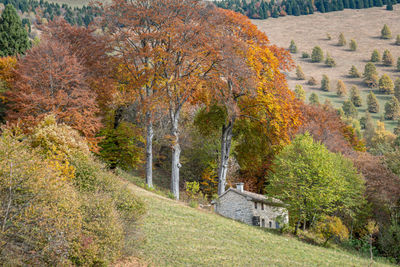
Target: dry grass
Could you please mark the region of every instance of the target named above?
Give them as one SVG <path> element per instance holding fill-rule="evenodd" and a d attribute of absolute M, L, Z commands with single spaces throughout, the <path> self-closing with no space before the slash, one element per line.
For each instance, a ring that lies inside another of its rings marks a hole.
<path fill-rule="evenodd" d="M 302 84 L 307 93 L 307 97 L 313 92 L 318 94 L 322 103 L 328 98 L 335 106 L 340 107 L 346 98 L 340 98 L 336 96 L 336 83 L 339 79 L 345 81 L 348 91 L 352 85 L 358 86 L 362 93 L 363 105 L 359 110 L 359 117 L 364 114 L 366 103 L 366 96 L 370 90 L 362 82 L 361 78 L 357 79 L 349 78 L 347 75 L 352 65 L 356 66 L 358 70 L 362 73 L 374 49 L 378 49 L 382 57 L 384 49 L 389 49 L 396 61 L 400 54 L 400 46 L 394 46 L 395 36 L 400 33 L 400 5 L 395 5 L 392 12 L 379 7 L 357 10 L 348 9 L 343 11 L 326 13 L 317 13 L 312 15 L 295 17 L 290 16 L 264 20 L 252 20 L 256 25 L 267 34 L 271 42 L 287 49 L 292 38 L 297 45 L 299 52 L 292 55 L 297 64 L 301 65 L 307 78 L 312 76 L 320 83 L 322 74 L 326 74 L 330 78 L 332 91 L 327 93 L 320 90 L 318 86 L 308 86 L 305 81 L 296 81 L 295 70 L 288 74 L 289 87 L 294 89 L 295 84 Z M 337 66 L 333 68 L 326 67 L 324 63 L 313 63 L 308 59 L 302 59 L 301 55 L 304 50 L 311 55 L 311 49 L 318 44 L 324 51 L 324 55 L 327 51 L 335 59 Z M 377 64 L 379 74 L 387 73 L 393 80 L 400 77 L 400 72 L 395 71 L 396 66 L 388 67 Z M 380 32 L 384 24 L 388 25 L 392 32 L 393 39 L 388 40 L 380 39 Z M 377 120 L 383 114 L 385 101 L 390 97 L 375 92 L 379 100 L 381 113 L 373 116 Z M 338 37 L 341 32 L 345 35 L 348 44 L 343 47 L 337 47 Z M 357 51 L 353 52 L 349 49 L 349 43 L 351 39 L 355 39 L 358 45 Z M 386 126 L 392 130 L 396 123 L 387 121 Z M 332 40 L 326 39 L 327 32 L 332 36 Z"/>
<path fill-rule="evenodd" d="M 303 243 L 293 238 L 272 233 L 265 230 L 240 223 L 203 210 L 191 208 L 179 202 L 161 196 L 145 190 L 130 183 L 129 188 L 146 203 L 148 213 L 143 222 L 141 230 L 145 236 L 144 242 L 139 242 L 136 248 L 135 262 L 146 262 L 151 266 L 262 266 L 371 266 L 386 266 L 381 263 L 370 263 L 368 259 L 338 250 L 324 248 Z M 132 180 L 138 180 L 134 176 Z"/>

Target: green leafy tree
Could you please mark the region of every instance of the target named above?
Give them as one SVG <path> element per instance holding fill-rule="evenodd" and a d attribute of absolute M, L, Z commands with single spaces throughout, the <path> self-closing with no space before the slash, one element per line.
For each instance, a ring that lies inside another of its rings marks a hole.
<path fill-rule="evenodd" d="M 392 55 L 388 49 L 386 49 L 383 54 L 382 60 L 384 65 L 387 66 L 392 66 L 394 61 Z"/>
<path fill-rule="evenodd" d="M 320 104 L 319 101 L 318 95 L 314 93 L 312 93 L 309 98 L 309 103 L 312 105 L 318 105 Z"/>
<path fill-rule="evenodd" d="M 30 42 L 28 38 L 28 34 L 26 30 L 23 26 L 20 18 L 17 13 L 16 9 L 9 3 L 5 8 L 0 18 L 0 56 L 10 56 L 19 54 L 23 54 L 26 50 L 30 48 Z"/>
<path fill-rule="evenodd" d="M 336 64 L 335 60 L 331 57 L 329 53 L 326 54 L 325 65 L 327 65 L 329 67 L 335 67 L 336 65 Z"/>
<path fill-rule="evenodd" d="M 330 89 L 330 80 L 328 76 L 324 74 L 323 76 L 322 74 L 321 86 L 321 90 L 325 91 L 329 91 Z"/>
<path fill-rule="evenodd" d="M 304 73 L 300 65 L 297 65 L 296 70 L 296 76 L 298 80 L 305 80 L 305 78 L 306 78 Z"/>
<path fill-rule="evenodd" d="M 367 99 L 367 103 L 368 111 L 371 113 L 378 113 L 379 111 L 379 104 L 377 99 L 374 93 L 372 91 L 368 94 Z"/>
<path fill-rule="evenodd" d="M 336 88 L 336 92 L 339 97 L 343 96 L 347 94 L 347 90 L 346 86 L 342 80 L 338 80 Z"/>
<path fill-rule="evenodd" d="M 381 59 L 379 52 L 377 49 L 374 49 L 371 55 L 371 57 L 370 61 L 373 62 L 379 62 Z"/>
<path fill-rule="evenodd" d="M 387 74 L 383 74 L 379 80 L 379 91 L 386 94 L 393 94 L 394 92 L 394 86 L 393 82 Z"/>
<path fill-rule="evenodd" d="M 388 24 L 384 24 L 384 26 L 381 31 L 381 38 L 384 39 L 388 39 L 392 38 L 391 32 L 388 26 L 386 25 Z"/>
<path fill-rule="evenodd" d="M 387 0 L 386 10 L 391 11 L 393 11 L 393 5 L 391 0 Z"/>
<path fill-rule="evenodd" d="M 314 142 L 313 138 L 307 133 L 303 135 L 299 135 L 279 153 L 273 162 L 273 170 L 269 176 L 269 184 L 266 188 L 266 191 L 269 196 L 273 196 L 281 200 L 285 203 L 289 204 L 288 208 L 291 215 L 291 223 L 298 227 L 300 222 L 313 221 L 320 218 L 324 215 L 329 215 L 335 212 L 347 212 L 352 210 L 364 202 L 363 197 L 364 187 L 362 178 L 354 167 L 352 162 L 341 155 L 330 152 L 325 146 L 318 142 Z"/>
<path fill-rule="evenodd" d="M 358 112 L 356 108 L 353 103 L 349 100 L 343 102 L 342 109 L 344 113 L 347 117 L 356 118 L 358 117 Z"/>
<path fill-rule="evenodd" d="M 297 53 L 298 51 L 296 44 L 295 44 L 294 40 L 291 40 L 289 48 L 289 51 L 292 53 Z"/>
<path fill-rule="evenodd" d="M 384 118 L 387 120 L 397 120 L 400 116 L 400 104 L 396 97 L 392 96 L 392 97 L 385 105 L 385 109 Z"/>
<path fill-rule="evenodd" d="M 347 43 L 343 33 L 340 33 L 339 37 L 338 38 L 338 46 L 345 46 L 346 44 Z"/>
<path fill-rule="evenodd" d="M 362 102 L 359 89 L 358 90 L 357 86 L 352 86 L 350 92 L 350 100 L 356 107 L 360 107 L 362 106 Z"/>
<path fill-rule="evenodd" d="M 377 73 L 376 67 L 372 62 L 368 62 L 365 66 L 363 75 L 364 79 L 364 82 L 370 87 L 376 87 L 378 84 L 378 79 L 379 81 L 378 75 L 378 71 Z"/>
<path fill-rule="evenodd" d="M 350 50 L 352 51 L 356 51 L 357 49 L 357 44 L 355 40 L 353 39 L 351 39 L 349 46 Z"/>
<path fill-rule="evenodd" d="M 312 51 L 312 53 L 311 58 L 312 62 L 322 62 L 324 58 L 322 49 L 320 48 L 322 47 L 316 46 L 315 46 Z"/>
<path fill-rule="evenodd" d="M 349 76 L 352 78 L 360 78 L 361 76 L 361 75 L 358 71 L 356 67 L 353 64 L 349 72 Z"/>
<path fill-rule="evenodd" d="M 295 92 L 294 90 L 297 99 L 304 101 L 305 101 L 306 97 L 305 92 L 302 85 L 297 84 L 295 87 Z"/>

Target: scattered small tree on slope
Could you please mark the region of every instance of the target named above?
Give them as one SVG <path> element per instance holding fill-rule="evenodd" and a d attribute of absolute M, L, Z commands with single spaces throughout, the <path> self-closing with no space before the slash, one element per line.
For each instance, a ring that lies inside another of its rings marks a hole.
<path fill-rule="evenodd" d="M 294 90 L 297 99 L 304 101 L 305 101 L 306 97 L 305 92 L 302 85 L 297 84 L 295 87 L 295 92 Z"/>
<path fill-rule="evenodd" d="M 372 91 L 368 94 L 367 99 L 367 103 L 368 111 L 371 113 L 378 113 L 379 111 L 379 104 L 377 99 L 374 93 Z"/>
<path fill-rule="evenodd" d="M 330 81 L 328 76 L 324 74 L 323 76 L 322 74 L 321 86 L 321 90 L 325 91 L 329 91 L 330 89 Z"/>
<path fill-rule="evenodd" d="M 342 222 L 340 218 L 335 216 L 326 216 L 324 219 L 317 223 L 315 231 L 324 239 L 324 241 L 323 245 L 325 246 L 328 242 L 331 239 L 335 237 L 339 238 L 340 240 L 344 240 L 348 239 L 349 235 L 349 232 L 347 228 Z"/>
<path fill-rule="evenodd" d="M 392 38 L 391 32 L 388 26 L 386 25 L 388 24 L 384 24 L 384 25 L 381 31 L 381 38 L 384 39 L 388 39 Z"/>
<path fill-rule="evenodd" d="M 374 49 L 371 55 L 371 57 L 370 61 L 373 62 L 379 62 L 381 60 L 379 52 L 377 49 Z"/>
<path fill-rule="evenodd" d="M 347 90 L 346 86 L 342 80 L 338 80 L 336 90 L 336 92 L 339 97 L 343 96 L 347 94 Z"/>
<path fill-rule="evenodd" d="M 379 91 L 386 94 L 393 94 L 394 92 L 394 86 L 393 82 L 387 74 L 383 74 L 379 80 Z"/>
<path fill-rule="evenodd" d="M 386 49 L 383 54 L 382 61 L 385 66 L 392 66 L 394 61 L 392 55 L 388 49 Z"/>
<path fill-rule="evenodd" d="M 358 71 L 356 67 L 353 64 L 349 72 L 349 76 L 352 78 L 360 78 L 361 76 L 361 75 Z"/>
<path fill-rule="evenodd" d="M 395 80 L 394 95 L 400 102 L 400 78 L 398 78 Z"/>
<path fill-rule="evenodd" d="M 395 45 L 396 45 L 400 46 L 400 34 L 396 36 L 396 38 Z"/>
<path fill-rule="evenodd" d="M 291 40 L 289 48 L 289 51 L 292 53 L 297 53 L 298 51 L 296 44 L 295 44 L 294 40 Z"/>
<path fill-rule="evenodd" d="M 361 107 L 362 106 L 362 102 L 359 89 L 355 86 L 352 86 L 350 92 L 350 99 L 353 104 L 357 107 Z"/>
<path fill-rule="evenodd" d="M 387 120 L 397 120 L 400 116 L 400 104 L 396 97 L 392 96 L 392 97 L 385 105 L 385 109 L 384 118 Z"/>
<path fill-rule="evenodd" d="M 312 53 L 311 58 L 312 62 L 322 62 L 324 57 L 323 55 L 323 51 L 322 50 L 319 46 L 315 46 L 312 51 Z"/>
<path fill-rule="evenodd" d="M 347 43 L 343 33 L 340 33 L 339 37 L 338 38 L 338 46 L 345 46 L 346 44 Z"/>
<path fill-rule="evenodd" d="M 358 114 L 358 112 L 356 108 L 353 103 L 349 100 L 343 102 L 342 109 L 344 113 L 347 117 L 357 118 Z"/>
<path fill-rule="evenodd" d="M 314 93 L 312 93 L 309 98 L 309 103 L 312 105 L 318 105 L 320 104 L 319 101 L 318 95 Z"/>
<path fill-rule="evenodd" d="M 325 65 L 327 65 L 329 67 L 335 67 L 336 65 L 336 64 L 335 60 L 331 57 L 329 53 L 326 54 Z"/>
<path fill-rule="evenodd" d="M 297 65 L 296 70 L 296 76 L 298 80 L 305 80 L 305 78 L 306 78 L 304 73 L 300 65 Z"/>
<path fill-rule="evenodd" d="M 353 39 L 351 39 L 349 46 L 350 46 L 350 50 L 352 51 L 356 51 L 357 49 L 357 44 L 355 40 Z"/>
<path fill-rule="evenodd" d="M 12 4 L 7 4 L 1 16 L 0 21 L 0 57 L 9 56 L 14 56 L 18 54 L 23 54 L 26 50 L 30 48 L 30 43 L 28 38 L 28 34 L 24 27 L 22 26 L 22 22 L 16 10 Z"/>
<path fill-rule="evenodd" d="M 397 71 L 400 71 L 400 56 L 399 58 L 398 56 L 397 63 L 396 67 Z"/>

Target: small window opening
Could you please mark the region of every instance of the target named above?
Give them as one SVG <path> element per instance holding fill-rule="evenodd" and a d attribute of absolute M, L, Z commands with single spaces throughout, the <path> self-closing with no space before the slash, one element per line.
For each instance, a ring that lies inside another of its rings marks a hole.
<path fill-rule="evenodd" d="M 254 202 L 255 209 L 257 209 L 257 202 Z"/>
<path fill-rule="evenodd" d="M 272 223 L 273 222 L 269 221 L 269 228 L 272 228 Z"/>
<path fill-rule="evenodd" d="M 262 219 L 262 227 L 265 227 L 265 219 Z"/>
<path fill-rule="evenodd" d="M 261 210 L 264 210 L 264 203 L 261 203 Z"/>

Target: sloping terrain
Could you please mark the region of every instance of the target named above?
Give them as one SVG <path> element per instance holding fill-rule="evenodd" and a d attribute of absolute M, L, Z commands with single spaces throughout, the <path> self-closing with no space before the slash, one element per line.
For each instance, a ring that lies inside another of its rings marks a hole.
<path fill-rule="evenodd" d="M 155 194 L 129 183 L 128 187 L 146 203 L 148 211 L 141 226 L 143 240 L 138 243 L 136 257 L 145 261 L 152 266 L 295 266 L 366 266 L 370 264 L 369 260 L 341 251 L 306 244 L 293 238 L 272 233 L 262 229 L 246 225 L 220 216 L 214 213 L 188 207 L 181 203 Z M 385 266 L 380 263 L 374 263 L 373 266 Z"/>

